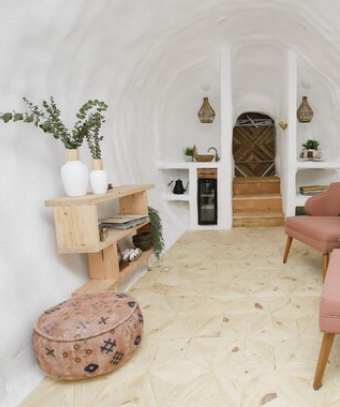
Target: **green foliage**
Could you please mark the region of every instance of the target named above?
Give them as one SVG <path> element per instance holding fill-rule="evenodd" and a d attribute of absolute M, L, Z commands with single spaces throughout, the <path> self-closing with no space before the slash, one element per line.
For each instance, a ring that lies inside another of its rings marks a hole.
<path fill-rule="evenodd" d="M 184 155 L 193 156 L 194 152 L 194 147 L 187 147 L 183 149 L 183 151 Z"/>
<path fill-rule="evenodd" d="M 303 145 L 302 143 L 302 147 L 307 150 L 318 150 L 320 144 L 319 141 L 312 139 L 308 139 Z"/>
<path fill-rule="evenodd" d="M 77 149 L 82 145 L 84 138 L 86 138 L 93 158 L 101 158 L 100 142 L 104 137 L 99 135 L 101 124 L 105 122 L 104 117 L 101 112 L 106 111 L 108 106 L 105 103 L 98 100 L 90 100 L 82 106 L 76 116 L 78 120 L 75 124 L 71 134 L 60 118 L 61 114 L 52 96 L 49 102 L 45 101 L 42 102 L 42 110 L 27 99 L 23 98 L 27 109 L 24 113 L 8 112 L 0 114 L 0 118 L 4 123 L 22 121 L 26 123 L 34 123 L 35 126 L 40 128 L 45 133 L 51 134 L 56 139 L 60 139 L 67 149 Z"/>
<path fill-rule="evenodd" d="M 163 231 L 162 222 L 158 211 L 152 207 L 148 207 L 148 215 L 150 220 L 151 226 L 151 230 L 153 246 L 155 251 L 155 255 L 158 260 L 164 248 Z"/>

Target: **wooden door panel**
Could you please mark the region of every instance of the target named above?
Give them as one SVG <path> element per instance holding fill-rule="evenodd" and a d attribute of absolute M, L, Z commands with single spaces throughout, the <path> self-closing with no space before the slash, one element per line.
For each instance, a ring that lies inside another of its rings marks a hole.
<path fill-rule="evenodd" d="M 258 177 L 275 175 L 275 125 L 269 126 L 260 126 L 257 128 L 254 126 L 237 126 L 234 128 L 233 141 L 233 154 L 235 162 L 235 177 Z"/>

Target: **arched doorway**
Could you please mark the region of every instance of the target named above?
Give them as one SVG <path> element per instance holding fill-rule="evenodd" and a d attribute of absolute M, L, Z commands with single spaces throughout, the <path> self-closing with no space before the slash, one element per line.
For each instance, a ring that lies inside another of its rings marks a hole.
<path fill-rule="evenodd" d="M 275 165 L 276 143 L 276 132 L 274 120 L 268 116 L 260 113 L 252 112 L 247 112 L 239 116 L 236 122 L 233 133 L 233 153 L 235 164 L 235 177 L 243 177 L 247 178 L 256 177 L 265 177 L 274 176 L 276 172 Z"/>

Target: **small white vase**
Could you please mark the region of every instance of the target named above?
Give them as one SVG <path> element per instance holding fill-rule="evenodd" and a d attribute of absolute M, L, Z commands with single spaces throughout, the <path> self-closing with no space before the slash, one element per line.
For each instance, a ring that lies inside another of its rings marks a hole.
<path fill-rule="evenodd" d="M 108 176 L 107 172 L 103 169 L 103 164 L 101 159 L 93 159 L 92 162 L 92 170 L 89 177 L 90 179 L 90 186 L 92 191 L 94 195 L 104 194 L 107 192 L 108 188 Z"/>
<path fill-rule="evenodd" d="M 77 149 L 72 150 L 68 149 L 67 151 L 68 155 L 68 162 L 63 165 L 61 169 L 61 177 L 63 186 L 65 190 L 67 196 L 73 197 L 82 196 L 86 195 L 87 191 L 88 183 L 88 172 L 87 168 L 79 159 L 79 153 Z"/>
<path fill-rule="evenodd" d="M 191 155 L 186 155 L 184 156 L 185 158 L 185 162 L 192 162 L 193 160 L 193 156 Z"/>

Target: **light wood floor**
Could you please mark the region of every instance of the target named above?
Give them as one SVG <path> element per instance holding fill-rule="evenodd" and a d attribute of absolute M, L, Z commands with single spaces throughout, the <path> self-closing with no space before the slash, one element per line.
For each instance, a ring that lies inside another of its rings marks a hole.
<path fill-rule="evenodd" d="M 239 228 L 228 231 L 187 232 L 152 270 L 144 276 L 130 292 L 141 303 L 145 318 L 145 337 L 139 352 L 119 370 L 109 375 L 78 382 L 66 382 L 46 378 L 24 402 L 21 406 L 76 407 L 90 406 L 198 407 L 255 407 L 263 405 L 267 407 L 340 407 L 340 342 L 336 339 L 324 379 L 324 386 L 317 392 L 312 391 L 312 381 L 322 337 L 318 329 L 318 308 L 322 282 L 321 255 L 294 241 L 287 265 L 282 265 L 282 256 L 285 243 L 283 228 L 246 229 Z"/>

